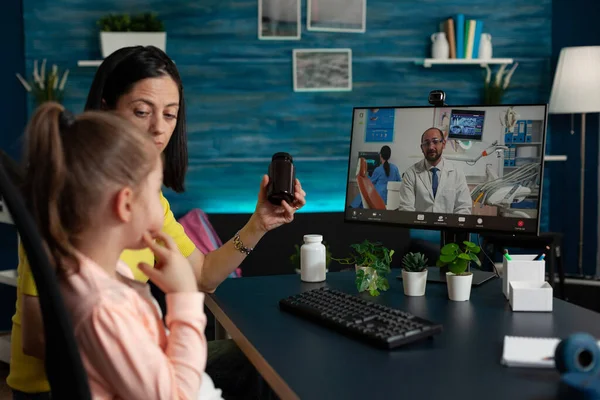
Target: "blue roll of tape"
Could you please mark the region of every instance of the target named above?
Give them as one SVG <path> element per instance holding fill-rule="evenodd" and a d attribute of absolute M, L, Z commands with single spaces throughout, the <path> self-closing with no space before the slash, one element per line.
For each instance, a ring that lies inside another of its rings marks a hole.
<path fill-rule="evenodd" d="M 597 375 L 600 371 L 600 350 L 594 337 L 586 333 L 575 333 L 560 342 L 555 351 L 555 361 L 556 367 L 560 373 L 576 372 L 579 373 Z"/>

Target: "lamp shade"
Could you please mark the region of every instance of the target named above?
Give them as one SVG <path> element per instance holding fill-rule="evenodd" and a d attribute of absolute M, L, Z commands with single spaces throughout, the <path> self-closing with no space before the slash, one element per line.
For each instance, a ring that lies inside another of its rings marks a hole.
<path fill-rule="evenodd" d="M 561 50 L 551 92 L 549 107 L 549 113 L 556 114 L 589 113 L 600 112 L 600 46 L 583 46 L 579 47 L 568 47 Z"/>

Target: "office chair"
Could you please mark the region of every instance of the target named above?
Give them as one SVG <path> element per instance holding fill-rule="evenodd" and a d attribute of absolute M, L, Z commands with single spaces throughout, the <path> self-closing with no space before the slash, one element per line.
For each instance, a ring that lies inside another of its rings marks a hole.
<path fill-rule="evenodd" d="M 363 208 L 368 209 L 386 210 L 386 207 L 385 203 L 369 178 L 367 172 L 367 163 L 365 158 L 361 157 L 358 160 L 357 176 L 356 174 L 357 183 L 362 200 Z"/>
<path fill-rule="evenodd" d="M 72 324 L 61 295 L 57 277 L 42 244 L 42 239 L 32 218 L 25 206 L 23 198 L 15 185 L 11 181 L 4 167 L 4 163 L 0 161 L 0 193 L 18 231 L 27 256 L 39 295 L 45 335 L 45 366 L 53 398 L 89 400 L 91 396 L 87 375 L 77 347 Z"/>

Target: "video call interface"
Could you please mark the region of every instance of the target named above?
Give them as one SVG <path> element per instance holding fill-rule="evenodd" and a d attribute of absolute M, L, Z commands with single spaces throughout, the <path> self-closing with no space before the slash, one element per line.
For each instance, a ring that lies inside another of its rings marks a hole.
<path fill-rule="evenodd" d="M 349 220 L 391 223 L 423 229 L 459 228 L 474 231 L 497 231 L 534 234 L 538 232 L 542 188 L 543 158 L 545 145 L 547 105 L 530 105 L 358 108 L 353 109 L 352 132 L 346 202 L 345 218 Z"/>

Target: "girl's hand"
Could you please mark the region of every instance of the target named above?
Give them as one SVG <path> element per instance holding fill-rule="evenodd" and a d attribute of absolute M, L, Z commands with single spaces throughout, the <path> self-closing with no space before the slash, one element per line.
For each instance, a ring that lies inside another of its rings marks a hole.
<path fill-rule="evenodd" d="M 269 181 L 268 175 L 264 175 L 261 184 L 255 211 L 251 219 L 254 220 L 255 225 L 258 230 L 263 232 L 267 232 L 284 224 L 292 222 L 294 218 L 294 213 L 306 204 L 305 198 L 306 194 L 297 178 L 295 181 L 294 192 L 294 200 L 291 205 L 284 200 L 280 206 L 270 203 L 267 197 L 267 188 Z"/>
<path fill-rule="evenodd" d="M 156 239 L 160 240 L 166 245 L 160 246 L 149 233 L 144 234 L 143 238 L 147 245 L 153 252 L 156 260 L 154 268 L 145 263 L 137 264 L 141 271 L 148 276 L 150 280 L 166 294 L 170 293 L 187 292 L 198 292 L 197 281 L 190 263 L 180 252 L 174 241 L 169 235 L 159 232 L 154 235 Z"/>

